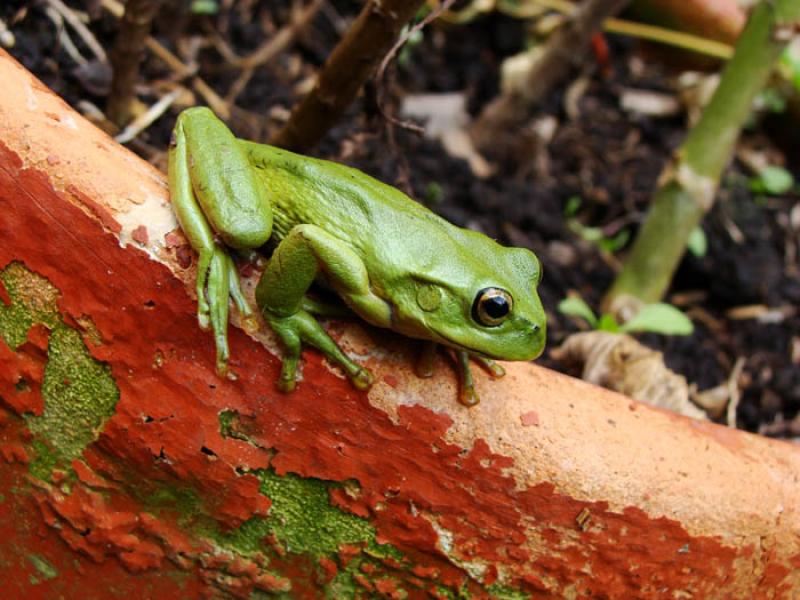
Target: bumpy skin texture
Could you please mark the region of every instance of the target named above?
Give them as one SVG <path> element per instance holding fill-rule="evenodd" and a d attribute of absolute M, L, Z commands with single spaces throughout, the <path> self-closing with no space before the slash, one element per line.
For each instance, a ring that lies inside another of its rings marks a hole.
<path fill-rule="evenodd" d="M 367 388 L 372 376 L 340 351 L 304 305 L 306 291 L 320 275 L 355 313 L 371 324 L 456 349 L 462 376 L 462 401 L 471 405 L 477 401 L 466 356 L 475 354 L 495 375 L 502 373 L 487 359 L 530 360 L 542 353 L 545 336 L 545 314 L 535 289 L 542 275 L 539 260 L 527 249 L 503 247 L 482 234 L 453 226 L 397 190 L 347 166 L 295 154 L 273 147 L 238 140 L 208 108 L 192 108 L 179 115 L 170 152 L 170 186 L 176 214 L 193 247 L 200 255 L 197 285 L 199 324 L 213 327 L 217 343 L 219 371 L 225 372 L 228 356 L 226 333 L 229 295 L 246 318 L 251 312 L 239 289 L 235 268 L 224 248 L 215 241 L 214 233 L 229 247 L 255 250 L 270 240 L 277 246 L 257 288 L 256 301 L 266 321 L 282 340 L 286 350 L 279 386 L 285 391 L 293 390 L 302 343 L 312 344 L 341 366 L 357 387 Z"/>

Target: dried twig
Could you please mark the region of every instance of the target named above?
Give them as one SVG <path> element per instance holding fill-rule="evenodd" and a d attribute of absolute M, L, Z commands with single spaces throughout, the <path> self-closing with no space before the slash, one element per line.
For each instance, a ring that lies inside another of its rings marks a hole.
<path fill-rule="evenodd" d="M 83 40 L 98 60 L 104 63 L 108 63 L 108 58 L 104 49 L 91 32 L 70 7 L 66 6 L 61 0 L 46 0 L 47 5 L 53 8 L 75 31 Z"/>
<path fill-rule="evenodd" d="M 241 68 L 242 72 L 232 86 L 226 97 L 227 102 L 234 103 L 239 94 L 243 91 L 257 67 L 270 61 L 287 48 L 293 41 L 298 34 L 314 17 L 319 11 L 325 0 L 312 0 L 290 23 L 283 27 L 264 44 L 246 57 L 232 57 L 228 59 L 233 66 Z"/>
<path fill-rule="evenodd" d="M 375 71 L 381 59 L 394 44 L 401 29 L 416 13 L 423 4 L 425 0 L 369 0 L 347 34 L 337 46 L 321 69 L 314 89 L 295 107 L 289 120 L 273 140 L 276 145 L 297 150 L 304 150 L 315 144 L 339 118 L 355 98 L 362 86 Z"/>
<path fill-rule="evenodd" d="M 195 65 L 186 65 L 182 60 L 149 35 L 145 42 L 146 47 L 166 64 L 177 76 L 181 80 L 194 75 L 197 69 Z M 208 104 L 217 115 L 226 120 L 230 118 L 230 107 L 219 95 L 198 76 L 193 78 L 191 82 L 192 88 L 205 99 Z M 118 18 L 122 17 L 124 10 L 123 5 L 116 0 L 101 0 L 102 7 Z"/>
<path fill-rule="evenodd" d="M 56 10 L 50 6 L 46 6 L 44 11 L 47 16 L 53 23 L 56 29 L 56 34 L 61 45 L 65 51 L 74 62 L 81 66 L 88 64 L 88 60 L 84 57 L 72 41 L 65 27 L 63 16 Z"/>
<path fill-rule="evenodd" d="M 122 144 L 130 142 L 140 133 L 148 127 L 157 119 L 166 112 L 171 105 L 186 91 L 183 87 L 179 87 L 162 97 L 145 112 L 132 121 L 123 131 L 114 138 L 117 142 Z"/>
<path fill-rule="evenodd" d="M 424 128 L 410 121 L 403 121 L 385 111 L 384 102 L 386 88 L 384 81 L 385 72 L 389 64 L 397 53 L 406 43 L 411 37 L 437 18 L 454 4 L 456 0 L 443 0 L 439 6 L 433 10 L 421 21 L 406 31 L 384 57 L 379 66 L 375 77 L 377 92 L 377 107 L 382 116 L 390 123 L 419 134 L 424 133 Z"/>

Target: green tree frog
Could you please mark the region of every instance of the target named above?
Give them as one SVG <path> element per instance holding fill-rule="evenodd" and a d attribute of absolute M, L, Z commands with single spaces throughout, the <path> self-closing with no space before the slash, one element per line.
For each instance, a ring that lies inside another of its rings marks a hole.
<path fill-rule="evenodd" d="M 373 380 L 369 371 L 348 357 L 328 335 L 313 315 L 327 314 L 330 308 L 305 296 L 314 281 L 322 281 L 340 297 L 349 309 L 370 324 L 429 342 L 417 373 L 431 374 L 433 350 L 438 344 L 454 349 L 460 376 L 460 401 L 468 406 L 479 402 L 468 363 L 471 357 L 497 377 L 504 372 L 493 360 L 532 360 L 542 352 L 545 339 L 545 315 L 536 289 L 541 277 L 541 263 L 530 250 L 504 247 L 482 234 L 453 226 L 398 190 L 354 169 L 332 162 L 306 157 L 278 148 L 237 139 L 208 108 L 188 108 L 178 117 L 169 149 L 169 183 L 173 207 L 190 244 L 199 254 L 196 286 L 200 327 L 214 330 L 217 372 L 225 374 L 229 357 L 227 330 L 230 299 L 246 321 L 254 315 L 240 287 L 238 274 L 228 249 L 247 251 L 268 245 L 274 249 L 256 288 L 256 302 L 263 317 L 285 347 L 278 389 L 288 392 L 295 388 L 302 345 L 312 345 L 341 367 L 356 388 L 367 389 Z"/>

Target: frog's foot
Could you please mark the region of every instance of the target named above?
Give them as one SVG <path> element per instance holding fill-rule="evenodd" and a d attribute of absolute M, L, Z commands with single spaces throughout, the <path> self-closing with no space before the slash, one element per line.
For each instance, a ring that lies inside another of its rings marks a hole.
<path fill-rule="evenodd" d="M 459 376 L 459 402 L 464 405 L 470 407 L 476 405 L 481 401 L 475 387 L 469 362 L 470 356 L 468 352 L 463 350 L 455 350 L 457 361 L 457 368 Z"/>
<path fill-rule="evenodd" d="M 330 360 L 341 366 L 352 383 L 358 389 L 365 390 L 369 388 L 373 381 L 373 376 L 368 370 L 351 360 L 328 335 L 312 315 L 306 311 L 301 309 L 289 316 L 277 316 L 268 311 L 264 311 L 264 318 L 284 344 L 286 351 L 282 364 L 281 374 L 278 383 L 278 388 L 285 393 L 291 391 L 296 387 L 297 369 L 303 342 L 309 344 L 317 348 Z"/>
<path fill-rule="evenodd" d="M 492 359 L 472 354 L 470 358 L 480 365 L 493 379 L 498 379 L 505 376 L 506 372 L 504 368 Z"/>
<path fill-rule="evenodd" d="M 438 346 L 435 342 L 429 341 L 424 341 L 423 343 L 415 364 L 415 374 L 421 378 L 431 378 L 435 372 L 435 362 Z"/>
<path fill-rule="evenodd" d="M 197 276 L 198 322 L 202 329 L 212 329 L 216 348 L 216 366 L 219 376 L 227 375 L 229 352 L 227 331 L 229 312 L 229 302 L 232 298 L 242 318 L 243 325 L 247 328 L 249 323 L 254 321 L 253 314 L 241 290 L 235 265 L 229 255 L 218 245 L 210 252 L 203 252 L 200 256 Z"/>

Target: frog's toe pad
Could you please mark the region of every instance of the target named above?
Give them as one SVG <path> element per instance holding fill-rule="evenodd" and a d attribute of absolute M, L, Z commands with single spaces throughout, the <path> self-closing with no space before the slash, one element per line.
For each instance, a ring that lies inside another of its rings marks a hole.
<path fill-rule="evenodd" d="M 352 384 L 358 389 L 363 390 L 369 389 L 373 383 L 374 379 L 370 371 L 364 368 L 359 368 L 351 377 Z"/>
<path fill-rule="evenodd" d="M 277 382 L 277 386 L 279 390 L 284 393 L 288 393 L 293 391 L 296 387 L 296 379 L 292 376 L 286 376 L 282 375 Z"/>
<path fill-rule="evenodd" d="M 478 394 L 474 387 L 468 387 L 461 390 L 459 394 L 459 400 L 462 405 L 469 407 L 475 406 L 480 403 L 480 399 Z"/>

